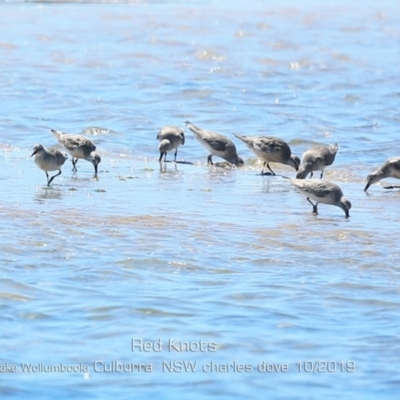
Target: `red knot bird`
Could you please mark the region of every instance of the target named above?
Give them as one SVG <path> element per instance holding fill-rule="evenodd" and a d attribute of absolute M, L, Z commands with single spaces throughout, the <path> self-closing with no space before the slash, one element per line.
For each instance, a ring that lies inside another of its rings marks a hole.
<path fill-rule="evenodd" d="M 179 145 L 184 145 L 185 139 L 184 131 L 180 128 L 176 126 L 166 126 L 162 127 L 157 136 L 157 140 L 159 140 L 159 149 L 160 153 L 159 162 L 161 162 L 164 155 L 164 161 L 166 162 L 167 151 L 175 150 L 174 158 L 174 162 L 176 162 L 177 153 Z"/>
<path fill-rule="evenodd" d="M 193 132 L 194 136 L 198 142 L 204 146 L 210 153 L 207 159 L 207 163 L 213 165 L 212 156 L 217 156 L 236 166 L 239 166 L 244 164 L 243 160 L 238 156 L 237 152 L 236 147 L 232 141 L 223 135 L 218 133 L 206 130 L 201 129 L 196 126 L 188 121 L 186 121 L 187 127 Z"/>
<path fill-rule="evenodd" d="M 336 143 L 331 145 L 314 147 L 310 149 L 303 153 L 301 163 L 298 171 L 296 177 L 298 179 L 305 179 L 310 173 L 310 178 L 314 177 L 313 176 L 313 171 L 321 171 L 320 179 L 323 177 L 324 170 L 326 166 L 330 166 L 334 161 L 339 148 L 339 147 Z"/>
<path fill-rule="evenodd" d="M 61 167 L 65 162 L 67 160 L 67 156 L 63 154 L 58 150 L 54 149 L 49 149 L 44 147 L 40 144 L 36 144 L 33 148 L 33 152 L 30 157 L 35 156 L 34 160 L 37 166 L 44 171 L 45 171 L 47 179 L 47 186 L 49 186 L 53 179 L 61 174 Z M 48 171 L 55 171 L 58 169 L 59 173 L 49 178 Z"/>
<path fill-rule="evenodd" d="M 51 131 L 58 140 L 72 157 L 73 171 L 77 171 L 76 164 L 79 159 L 84 159 L 92 163 L 95 171 L 95 175 L 97 175 L 98 165 L 101 161 L 100 156 L 95 151 L 97 146 L 90 140 L 82 135 L 64 133 L 60 131 L 51 129 Z"/>
<path fill-rule="evenodd" d="M 269 174 L 264 172 L 266 166 L 273 175 L 276 173 L 271 169 L 269 162 L 279 163 L 291 166 L 297 171 L 299 167 L 300 161 L 299 157 L 292 155 L 290 147 L 285 141 L 279 138 L 266 136 L 244 136 L 235 134 L 236 137 L 244 142 L 247 147 L 257 155 L 261 159 L 265 161 L 260 175 Z"/>
<path fill-rule="evenodd" d="M 363 191 L 367 191 L 370 186 L 371 185 L 383 179 L 388 177 L 400 179 L 400 157 L 393 157 L 385 161 L 382 166 L 372 173 L 368 175 L 367 179 L 367 183 Z M 385 186 L 384 189 L 390 189 L 399 188 L 399 186 Z"/>
<path fill-rule="evenodd" d="M 317 208 L 319 203 L 333 205 L 339 207 L 344 211 L 347 218 L 349 217 L 349 211 L 351 207 L 350 201 L 343 196 L 342 189 L 337 185 L 327 180 L 311 179 L 307 180 L 301 179 L 290 179 L 290 181 L 299 191 L 307 196 L 307 200 L 313 207 L 313 213 L 318 215 L 318 210 Z M 311 200 L 311 199 L 315 201 L 315 205 Z"/>

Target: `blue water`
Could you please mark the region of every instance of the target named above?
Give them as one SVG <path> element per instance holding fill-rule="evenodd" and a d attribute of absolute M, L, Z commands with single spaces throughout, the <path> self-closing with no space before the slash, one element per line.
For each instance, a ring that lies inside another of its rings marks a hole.
<path fill-rule="evenodd" d="M 324 398 L 395 399 L 399 391 L 399 266 L 398 229 L 400 192 L 382 189 L 394 179 L 386 179 L 364 191 L 365 177 L 390 157 L 398 156 L 400 12 L 395 1 L 378 2 L 297 2 L 288 0 L 279 3 L 178 2 L 123 4 L 1 3 L 0 86 L 3 101 L 0 113 L 0 267 L 1 329 L 0 392 L 2 398 L 64 398 L 319 399 Z M 274 165 L 277 176 L 260 176 L 261 162 L 232 134 L 277 136 L 287 141 L 299 156 L 312 145 L 337 143 L 341 146 L 334 164 L 324 171 L 327 178 L 339 184 L 352 203 L 349 220 L 338 207 L 320 205 L 318 217 L 312 214 L 312 206 L 282 176 L 294 177 L 295 171 L 288 166 Z M 231 137 L 245 163 L 244 168 L 207 167 L 207 152 L 186 129 L 186 143 L 178 149 L 179 164 L 158 164 L 157 132 L 164 125 L 184 126 L 186 120 Z M 102 158 L 97 178 L 90 163 L 80 159 L 76 175 L 69 159 L 50 188 L 30 156 L 35 142 L 62 150 L 49 129 L 85 134 L 95 141 Z M 168 342 L 187 343 L 177 350 Z"/>

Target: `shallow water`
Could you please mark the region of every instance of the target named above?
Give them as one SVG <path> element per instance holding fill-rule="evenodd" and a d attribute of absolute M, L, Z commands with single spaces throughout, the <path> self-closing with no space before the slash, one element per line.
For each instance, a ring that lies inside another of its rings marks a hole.
<path fill-rule="evenodd" d="M 302 7 L 288 0 L 277 6 L 270 2 L 230 5 L 223 3 L 106 5 L 34 3 L 1 4 L 0 85 L 3 101 L 0 116 L 0 157 L 2 192 L 0 203 L 0 290 L 2 318 L 2 372 L 8 368 L 0 387 L 1 397 L 60 398 L 130 398 L 134 395 L 149 398 L 234 398 L 315 399 L 337 397 L 393 399 L 399 388 L 399 249 L 397 245 L 400 192 L 381 187 L 397 180 L 385 179 L 364 194 L 365 177 L 390 157 L 398 156 L 399 96 L 398 82 L 400 14 L 394 0 L 358 6 L 358 2 L 305 3 Z M 277 176 L 260 176 L 261 163 L 232 134 L 279 136 L 288 142 L 298 156 L 313 144 L 339 143 L 340 149 L 334 164 L 326 169 L 326 177 L 338 183 L 353 204 L 348 220 L 341 209 L 320 204 L 318 217 L 311 214 L 312 207 L 282 176 L 295 176 L 291 167 L 274 165 Z M 187 130 L 185 145 L 179 148 L 178 159 L 188 163 L 159 165 L 156 135 L 162 125 L 184 125 L 185 120 L 232 137 L 246 165 L 242 168 L 206 167 L 207 152 Z M 85 134 L 95 141 L 102 158 L 97 179 L 90 164 L 80 159 L 76 175 L 69 159 L 50 188 L 30 156 L 34 143 L 60 148 L 49 129 Z M 122 372 L 133 364 L 147 364 L 138 372 Z"/>

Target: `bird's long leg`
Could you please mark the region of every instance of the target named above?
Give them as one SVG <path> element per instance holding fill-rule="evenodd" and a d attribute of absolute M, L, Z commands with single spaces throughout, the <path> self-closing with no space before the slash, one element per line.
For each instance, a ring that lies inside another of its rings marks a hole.
<path fill-rule="evenodd" d="M 264 173 L 264 171 L 267 161 L 264 161 L 263 166 L 261 171 L 261 175 L 265 174 Z"/>
<path fill-rule="evenodd" d="M 322 179 L 324 171 L 323 169 L 321 172 L 320 178 Z"/>
<path fill-rule="evenodd" d="M 50 184 L 53 180 L 54 178 L 58 176 L 62 173 L 61 169 L 59 169 L 59 173 L 50 178 L 50 180 L 48 182 L 48 186 L 50 186 Z"/>
<path fill-rule="evenodd" d="M 212 159 L 212 154 L 210 154 L 207 159 L 207 164 L 209 164 L 214 165 Z"/>
<path fill-rule="evenodd" d="M 314 207 L 317 205 L 315 204 L 311 201 L 309 197 L 307 197 L 307 201 Z"/>
<path fill-rule="evenodd" d="M 272 174 L 272 175 L 276 175 L 269 165 L 269 162 L 267 162 L 267 167 L 270 171 Z"/>
<path fill-rule="evenodd" d="M 313 176 L 313 171 L 311 171 L 310 176 L 310 180 Z"/>
<path fill-rule="evenodd" d="M 176 149 L 174 156 L 174 162 L 176 162 L 177 152 L 179 150 Z"/>
<path fill-rule="evenodd" d="M 77 172 L 76 164 L 78 160 L 78 159 L 73 157 L 72 160 L 73 167 L 72 171 Z"/>
<path fill-rule="evenodd" d="M 313 213 L 317 215 L 318 215 L 318 211 L 317 209 L 318 203 L 314 204 L 310 199 L 311 198 L 307 197 L 307 201 L 313 206 Z"/>
<path fill-rule="evenodd" d="M 46 172 L 48 171 L 45 171 L 47 179 L 47 186 L 50 186 L 49 177 L 48 173 Z"/>
<path fill-rule="evenodd" d="M 263 167 L 261 173 L 261 175 L 275 175 L 275 174 L 270 167 L 268 162 L 266 161 L 264 161 Z M 264 172 L 266 165 L 267 167 L 271 172 Z"/>
<path fill-rule="evenodd" d="M 166 158 L 167 152 L 160 152 L 159 162 L 161 162 L 164 155 L 165 155 L 164 160 L 164 162 L 166 162 Z"/>

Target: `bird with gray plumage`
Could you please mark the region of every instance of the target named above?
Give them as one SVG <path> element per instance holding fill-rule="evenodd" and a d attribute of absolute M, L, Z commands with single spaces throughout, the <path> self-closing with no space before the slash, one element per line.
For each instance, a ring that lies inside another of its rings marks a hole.
<path fill-rule="evenodd" d="M 244 142 L 247 147 L 261 159 L 265 161 L 260 175 L 265 175 L 265 167 L 267 167 L 272 174 L 275 175 L 275 173 L 271 168 L 269 164 L 270 162 L 279 163 L 291 166 L 297 171 L 299 167 L 300 161 L 299 157 L 292 155 L 290 146 L 283 140 L 279 138 L 266 136 L 244 136 L 235 134 L 236 137 Z"/>
<path fill-rule="evenodd" d="M 76 164 L 79 159 L 84 159 L 88 161 L 93 164 L 95 172 L 97 176 L 98 166 L 101 161 L 100 155 L 96 152 L 96 145 L 90 140 L 82 135 L 64 133 L 60 131 L 51 129 L 51 131 L 58 140 L 72 157 L 73 171 L 77 172 Z"/>
<path fill-rule="evenodd" d="M 393 178 L 400 179 L 400 157 L 393 157 L 385 161 L 382 166 L 372 173 L 367 176 L 367 183 L 363 191 L 368 191 L 369 186 L 381 180 L 389 177 Z M 388 189 L 399 188 L 399 186 L 386 186 L 383 188 Z"/>
<path fill-rule="evenodd" d="M 161 162 L 164 155 L 164 161 L 166 161 L 167 152 L 175 149 L 174 162 L 176 162 L 177 153 L 179 145 L 184 145 L 185 139 L 184 131 L 180 128 L 176 126 L 164 126 L 159 132 L 157 136 L 157 140 L 159 140 L 159 149 L 160 153 L 159 162 Z"/>
<path fill-rule="evenodd" d="M 33 152 L 30 157 L 35 156 L 34 160 L 37 166 L 44 171 L 45 171 L 47 179 L 47 186 L 50 186 L 50 184 L 57 175 L 58 177 L 61 173 L 61 167 L 65 162 L 67 160 L 67 156 L 63 154 L 58 150 L 54 149 L 49 149 L 44 147 L 40 144 L 36 144 L 33 148 Z M 59 173 L 49 178 L 48 171 L 55 171 L 58 169 Z"/>
<path fill-rule="evenodd" d="M 299 191 L 307 196 L 307 200 L 313 207 L 313 213 L 318 215 L 318 204 L 322 203 L 339 207 L 345 212 L 346 217 L 349 217 L 349 211 L 351 207 L 350 201 L 344 197 L 341 188 L 337 185 L 327 180 L 311 179 L 307 180 L 301 179 L 290 179 L 290 181 Z M 315 201 L 315 205 L 311 200 L 311 199 Z"/>
<path fill-rule="evenodd" d="M 311 179 L 313 176 L 313 171 L 321 171 L 320 179 L 323 177 L 324 170 L 326 166 L 330 166 L 334 161 L 339 148 L 339 147 L 336 143 L 328 146 L 322 146 L 314 147 L 310 149 L 303 153 L 301 163 L 298 171 L 296 177 L 298 179 L 305 179 L 309 173 Z"/>
<path fill-rule="evenodd" d="M 238 156 L 237 152 L 236 147 L 232 141 L 226 137 L 218 133 L 198 128 L 198 127 L 186 120 L 186 126 L 193 132 L 194 136 L 198 142 L 204 146 L 210 153 L 207 159 L 207 163 L 213 165 L 212 156 L 217 156 L 223 159 L 236 166 L 239 166 L 244 164 L 243 160 Z"/>

